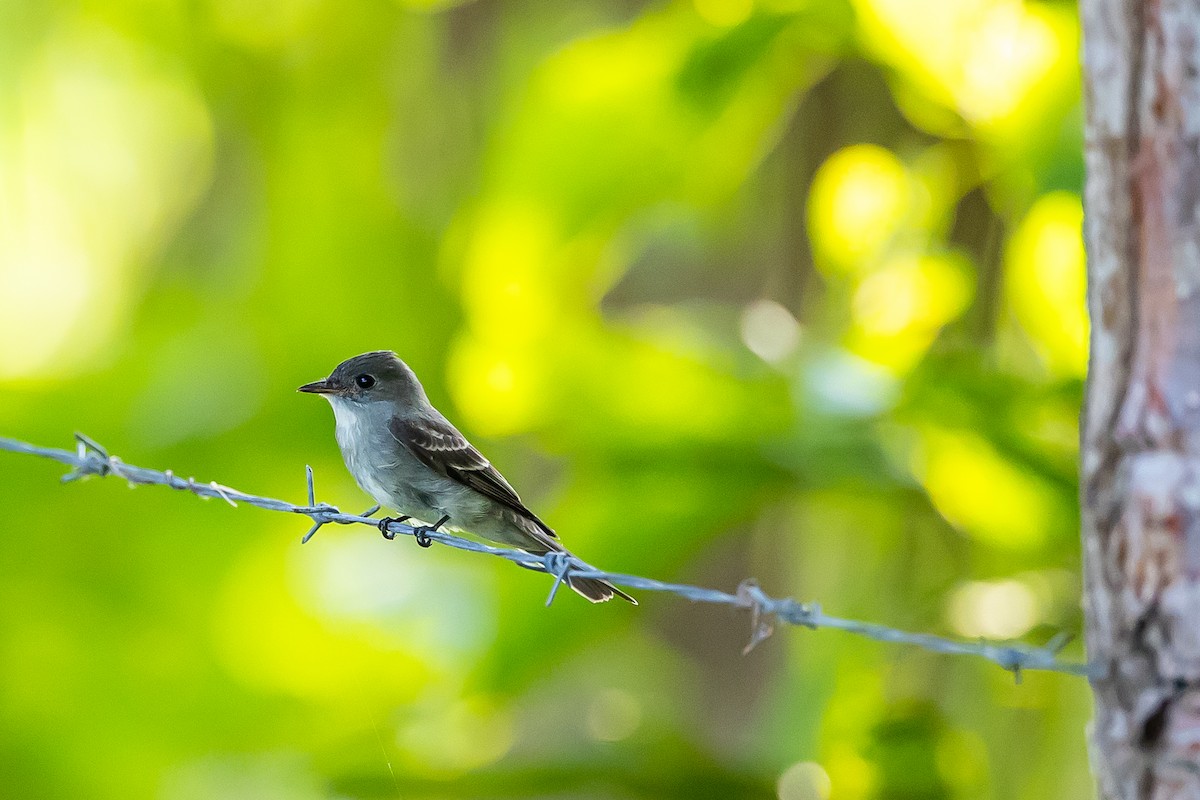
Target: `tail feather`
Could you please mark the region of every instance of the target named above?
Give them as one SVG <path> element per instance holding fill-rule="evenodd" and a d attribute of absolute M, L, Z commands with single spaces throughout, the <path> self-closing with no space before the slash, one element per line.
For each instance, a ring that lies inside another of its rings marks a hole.
<path fill-rule="evenodd" d="M 517 538 L 503 535 L 484 535 L 494 541 L 513 544 L 534 555 L 540 556 L 550 551 L 570 554 L 557 539 L 555 534 L 539 520 L 522 517 L 509 511 L 505 518 L 519 533 Z M 597 578 L 577 577 L 567 573 L 566 582 L 574 591 L 593 603 L 605 602 L 617 596 L 634 605 L 639 605 L 635 599 L 607 581 Z M 507 528 L 503 533 L 507 534 L 513 529 Z"/>
<path fill-rule="evenodd" d="M 575 577 L 568 575 L 567 582 L 572 589 L 591 602 L 596 603 L 605 602 L 617 596 L 634 605 L 639 605 L 635 599 L 610 583 L 601 579 L 593 578 Z"/>

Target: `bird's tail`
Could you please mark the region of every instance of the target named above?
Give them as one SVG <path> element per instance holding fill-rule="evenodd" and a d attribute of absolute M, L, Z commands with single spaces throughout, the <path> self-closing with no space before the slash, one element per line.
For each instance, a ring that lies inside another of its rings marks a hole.
<path fill-rule="evenodd" d="M 523 534 L 515 544 L 522 549 L 540 557 L 548 552 L 558 552 L 570 555 L 551 530 L 539 521 L 512 515 L 509 519 Z M 606 580 L 587 577 L 577 577 L 568 573 L 564 581 L 578 594 L 593 603 L 605 602 L 617 596 L 634 605 L 639 605 L 635 599 Z M 503 538 L 496 537 L 496 541 L 507 541 Z"/>
<path fill-rule="evenodd" d="M 637 600 L 605 580 L 594 578 L 574 577 L 568 574 L 567 583 L 572 589 L 589 601 L 595 603 L 605 602 L 617 596 L 634 605 L 638 605 Z"/>

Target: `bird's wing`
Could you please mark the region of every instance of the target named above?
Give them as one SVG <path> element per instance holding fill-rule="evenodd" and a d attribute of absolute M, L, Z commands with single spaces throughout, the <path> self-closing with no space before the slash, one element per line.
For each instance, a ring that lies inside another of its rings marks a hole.
<path fill-rule="evenodd" d="M 423 463 L 436 472 L 457 481 L 532 521 L 549 536 L 557 538 L 554 532 L 523 504 L 515 490 L 479 451 L 448 421 L 443 418 L 422 417 L 418 419 L 406 419 L 393 416 L 389 424 L 389 429 L 394 438 L 411 452 Z"/>

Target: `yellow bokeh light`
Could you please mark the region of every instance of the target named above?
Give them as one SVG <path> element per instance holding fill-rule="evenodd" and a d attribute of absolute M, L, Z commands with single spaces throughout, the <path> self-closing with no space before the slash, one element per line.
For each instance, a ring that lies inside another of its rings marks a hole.
<path fill-rule="evenodd" d="M 1003 457 L 984 439 L 970 432 L 930 429 L 922 432 L 922 445 L 915 471 L 923 483 L 934 506 L 948 521 L 968 534 L 997 547 L 1012 549 L 1026 549 L 1039 545 L 1047 534 L 1052 511 L 1053 496 L 1050 490 Z"/>
<path fill-rule="evenodd" d="M 471 430 L 489 436 L 503 436 L 525 431 L 541 415 L 547 399 L 541 389 L 543 385 L 538 361 L 524 348 L 511 347 L 478 337 L 469 336 L 460 340 L 452 352 L 448 369 L 449 387 Z"/>
<path fill-rule="evenodd" d="M 873 765 L 842 740 L 829 747 L 829 754 L 825 760 L 831 784 L 837 786 L 839 800 L 860 800 L 872 796 L 876 783 Z"/>
<path fill-rule="evenodd" d="M 0 379 L 38 374 L 58 356 L 69 352 L 72 335 L 87 314 L 88 303 L 103 298 L 103 290 L 98 285 L 97 269 L 72 232 L 69 215 L 52 197 L 45 197 L 43 202 L 32 201 L 23 213 L 4 217 L 0 224 Z M 67 357 L 67 362 L 76 362 L 75 358 Z"/>
<path fill-rule="evenodd" d="M 950 621 L 956 632 L 963 636 L 1002 639 L 1016 638 L 1025 634 L 1039 622 L 1039 606 L 1036 594 L 1026 583 L 1015 580 L 986 581 L 970 582 L 956 590 L 951 598 L 949 612 Z"/>
<path fill-rule="evenodd" d="M 546 334 L 553 324 L 556 302 L 554 288 L 549 281 L 557 234 L 550 219 L 541 211 L 522 205 L 498 205 L 482 211 L 473 223 L 472 236 L 464 263 L 462 281 L 465 309 L 470 318 L 471 328 L 490 339 L 501 339 L 510 345 L 532 342 Z"/>
<path fill-rule="evenodd" d="M 951 255 L 906 255 L 891 261 L 879 270 L 868 275 L 855 292 L 852 305 L 854 324 L 849 344 L 850 349 L 858 355 L 899 372 L 907 371 L 927 349 L 943 326 L 960 315 L 968 306 L 973 290 L 969 269 L 961 259 Z"/>
<path fill-rule="evenodd" d="M 661 102 L 663 85 L 670 85 L 670 79 L 686 54 L 687 41 L 671 26 L 669 16 L 648 13 L 627 29 L 579 39 L 569 44 L 552 60 L 553 70 L 545 75 L 545 84 L 554 105 L 566 111 L 620 105 L 636 108 L 651 99 Z"/>
<path fill-rule="evenodd" d="M 964 57 L 956 90 L 956 97 L 964 114 L 968 119 L 989 122 L 1004 118 L 1014 113 L 1035 84 L 1048 72 L 1060 55 L 1057 37 L 1049 22 L 1021 3 L 1006 2 L 995 4 L 982 13 L 974 32 L 976 37 L 974 45 Z"/>
<path fill-rule="evenodd" d="M 740 329 L 742 340 L 746 347 L 765 361 L 775 363 L 782 361 L 794 352 L 800 341 L 802 332 L 800 324 L 787 308 L 772 300 L 762 299 L 750 304 L 743 310 Z"/>
<path fill-rule="evenodd" d="M 914 185 L 905 166 L 889 151 L 873 145 L 856 145 L 838 151 L 821 166 L 814 178 L 809 203 L 809 223 L 814 245 L 820 257 L 817 262 L 824 268 L 853 273 L 863 271 L 893 237 L 914 205 Z"/>
<path fill-rule="evenodd" d="M 880 336 L 895 335 L 914 328 L 927 329 L 939 327 L 955 317 L 966 307 L 971 295 L 971 286 L 965 270 L 948 257 L 925 255 L 900 258 L 865 278 L 854 295 L 853 310 L 856 324 L 867 333 Z"/>
<path fill-rule="evenodd" d="M 0 132 L 0 378 L 62 374 L 91 362 L 103 351 L 126 316 L 138 264 L 194 200 L 207 179 L 212 146 L 209 117 L 196 92 L 163 67 L 160 59 L 142 52 L 107 28 L 68 22 L 52 36 L 28 70 L 13 123 Z"/>
<path fill-rule="evenodd" d="M 832 783 L 828 774 L 818 763 L 807 761 L 791 765 L 781 776 L 777 783 L 777 796 L 779 800 L 828 800 L 832 790 Z"/>
<path fill-rule="evenodd" d="M 957 0 L 947 3 L 936 0 L 855 0 L 866 37 L 881 57 L 908 73 L 908 77 L 926 90 L 932 97 L 957 110 L 967 121 L 984 126 L 1002 123 L 1019 114 L 1021 107 L 1055 67 L 1071 56 L 1063 45 L 1071 36 L 1066 23 L 1050 9 L 1014 0 Z"/>
<path fill-rule="evenodd" d="M 511 394 L 516 386 L 515 376 L 511 364 L 505 361 L 496 361 L 491 364 L 484 378 L 485 385 L 495 394 Z"/>
<path fill-rule="evenodd" d="M 1086 373 L 1089 326 L 1086 303 L 1086 259 L 1082 236 L 1083 210 L 1078 196 L 1063 191 L 1041 197 L 1029 211 L 1010 241 L 1006 267 L 1006 299 L 1016 318 L 1050 368 L 1059 374 L 1082 377 Z"/>
<path fill-rule="evenodd" d="M 545 339 L 553 335 L 562 300 L 561 286 L 555 285 L 556 261 L 563 258 L 559 236 L 549 215 L 532 207 L 516 203 L 491 206 L 482 210 L 474 222 L 463 264 L 461 283 L 469 333 L 460 340 L 452 353 L 449 368 L 450 389 L 473 430 L 488 435 L 506 435 L 525 430 L 545 406 L 540 391 L 540 360 L 533 355 L 542 352 Z"/>

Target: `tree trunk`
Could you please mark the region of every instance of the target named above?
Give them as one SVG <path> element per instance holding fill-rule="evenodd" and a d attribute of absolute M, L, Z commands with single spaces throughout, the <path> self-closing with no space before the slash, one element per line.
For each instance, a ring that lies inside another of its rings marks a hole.
<path fill-rule="evenodd" d="M 1095 718 L 1091 735 L 1092 761 L 1103 798 L 1147 800 L 1200 798 L 1200 219 L 1200 0 L 1082 0 L 1087 118 L 1085 232 L 1089 266 L 1089 307 L 1092 321 L 1091 358 L 1081 441 L 1085 603 L 1089 657 L 1094 669 Z"/>

